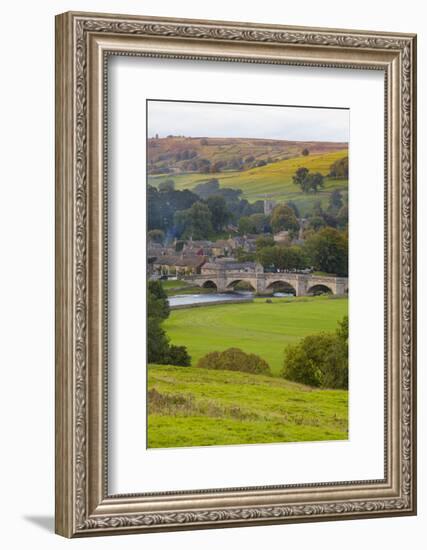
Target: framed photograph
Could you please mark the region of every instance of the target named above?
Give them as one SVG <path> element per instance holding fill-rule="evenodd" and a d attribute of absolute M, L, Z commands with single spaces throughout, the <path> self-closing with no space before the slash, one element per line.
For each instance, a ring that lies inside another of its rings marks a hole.
<path fill-rule="evenodd" d="M 416 514 L 416 351 L 415 316 L 416 36 L 409 34 L 325 29 L 69 12 L 56 17 L 56 533 L 69 537 L 407 515 Z"/>

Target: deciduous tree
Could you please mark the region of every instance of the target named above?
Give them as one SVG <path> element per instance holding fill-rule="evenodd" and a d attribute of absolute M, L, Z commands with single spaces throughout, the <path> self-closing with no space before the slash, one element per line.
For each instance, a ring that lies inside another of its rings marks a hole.
<path fill-rule="evenodd" d="M 319 172 L 314 173 L 310 173 L 308 169 L 304 167 L 298 168 L 293 177 L 294 184 L 298 186 L 305 193 L 313 192 L 317 192 L 319 188 L 324 188 L 324 179 L 323 175 Z"/>
<path fill-rule="evenodd" d="M 296 344 L 290 345 L 285 349 L 284 360 L 283 377 L 290 380 L 316 387 L 344 389 L 348 389 L 348 318 L 344 317 L 336 333 L 322 333 L 307 336 Z"/>
<path fill-rule="evenodd" d="M 336 229 L 327 226 L 309 237 L 306 242 L 305 247 L 308 253 L 313 266 L 317 270 L 336 274 L 339 276 L 347 276 L 348 272 L 348 244 L 347 239 L 344 234 Z"/>
<path fill-rule="evenodd" d="M 256 239 L 256 250 L 258 251 L 267 246 L 274 246 L 275 242 L 273 237 L 268 235 L 262 235 Z"/>
<path fill-rule="evenodd" d="M 175 190 L 175 183 L 173 179 L 167 179 L 161 182 L 160 181 L 158 188 L 160 192 L 164 192 L 173 191 Z"/>
<path fill-rule="evenodd" d="M 337 214 L 337 213 L 343 205 L 343 201 L 341 192 L 335 188 L 330 195 L 329 200 L 328 211 L 333 214 Z"/>
<path fill-rule="evenodd" d="M 293 179 L 294 184 L 298 186 L 304 191 L 305 187 L 305 183 L 309 170 L 305 167 L 301 167 L 296 170 L 296 171 L 292 179 Z"/>
<path fill-rule="evenodd" d="M 243 216 L 239 219 L 238 228 L 239 226 L 239 231 L 242 235 L 253 234 L 261 234 L 265 232 L 270 230 L 269 218 L 262 213 L 255 213 L 248 216 Z"/>
<path fill-rule="evenodd" d="M 191 206 L 191 208 L 176 213 L 174 219 L 178 233 L 179 233 L 185 238 L 191 237 L 197 240 L 206 238 L 213 232 L 212 221 L 212 216 L 208 205 L 202 202 L 198 201 Z"/>
<path fill-rule="evenodd" d="M 298 221 L 292 208 L 285 204 L 281 204 L 276 206 L 273 210 L 271 217 L 271 225 L 274 233 L 284 230 L 288 230 L 293 233 L 295 233 L 298 231 L 299 227 Z"/>
<path fill-rule="evenodd" d="M 335 178 L 348 178 L 348 156 L 346 156 L 336 161 L 331 165 L 329 173 L 329 176 Z"/>
<path fill-rule="evenodd" d="M 168 338 L 162 326 L 163 321 L 169 316 L 170 310 L 167 295 L 160 281 L 149 281 L 147 291 L 147 354 L 149 363 L 170 364 L 182 366 L 189 366 L 191 359 L 185 346 L 171 346 Z"/>
<path fill-rule="evenodd" d="M 231 214 L 227 208 L 225 199 L 221 196 L 217 195 L 213 195 L 208 198 L 206 202 L 211 214 L 212 226 L 215 231 L 220 232 L 231 218 Z"/>

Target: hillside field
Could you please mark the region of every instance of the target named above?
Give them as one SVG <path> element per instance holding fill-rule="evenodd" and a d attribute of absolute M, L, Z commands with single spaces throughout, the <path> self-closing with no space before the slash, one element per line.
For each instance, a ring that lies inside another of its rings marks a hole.
<path fill-rule="evenodd" d="M 282 368 L 284 347 L 288 344 L 295 342 L 306 335 L 324 331 L 336 331 L 338 321 L 348 314 L 348 298 L 321 296 L 318 297 L 282 298 L 273 298 L 271 303 L 267 303 L 265 298 L 258 298 L 252 303 L 218 305 L 176 310 L 172 310 L 170 316 L 164 323 L 164 327 L 173 344 L 186 346 L 192 358 L 192 365 L 195 366 L 199 358 L 212 351 L 221 351 L 230 347 L 237 347 L 248 353 L 256 353 L 268 362 L 274 375 L 278 375 Z"/>
<path fill-rule="evenodd" d="M 241 189 L 244 197 L 251 202 L 261 199 L 268 194 L 272 199 L 284 201 L 292 200 L 297 204 L 303 215 L 311 208 L 314 202 L 320 200 L 323 206 L 326 207 L 330 193 L 336 189 L 346 193 L 348 189 L 348 181 L 344 179 L 325 178 L 325 188 L 317 193 L 303 194 L 292 181 L 292 177 L 299 167 L 305 167 L 314 172 L 319 172 L 326 176 L 331 166 L 335 161 L 348 155 L 348 148 L 321 154 L 311 154 L 305 157 L 301 156 L 278 161 L 264 166 L 241 171 L 228 171 L 212 174 L 194 173 L 172 174 L 157 176 L 148 176 L 148 183 L 155 186 L 167 179 L 174 179 L 176 189 L 192 189 L 195 185 L 213 178 L 217 179 L 222 187 Z"/>
<path fill-rule="evenodd" d="M 319 390 L 277 378 L 231 371 L 215 371 L 190 367 L 180 367 L 160 365 L 150 365 L 148 371 L 148 388 L 156 391 L 149 402 L 148 435 L 148 447 L 153 448 L 304 441 L 343 440 L 348 439 L 348 392 L 341 390 Z"/>

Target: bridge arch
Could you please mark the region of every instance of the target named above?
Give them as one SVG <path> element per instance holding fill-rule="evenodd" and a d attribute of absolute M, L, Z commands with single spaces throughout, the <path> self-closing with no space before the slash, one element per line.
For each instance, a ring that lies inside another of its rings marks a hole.
<path fill-rule="evenodd" d="M 329 286 L 325 284 L 320 283 L 316 283 L 307 289 L 307 294 L 317 296 L 315 295 L 328 294 L 334 294 L 334 293 L 333 289 Z"/>
<path fill-rule="evenodd" d="M 211 289 L 218 289 L 217 284 L 212 280 L 207 280 L 203 282 L 202 287 L 202 288 Z"/>
<path fill-rule="evenodd" d="M 282 292 L 291 294 L 296 295 L 296 288 L 289 282 L 285 280 L 278 279 L 269 283 L 265 289 L 270 291 L 270 290 L 274 292 Z"/>
<path fill-rule="evenodd" d="M 243 283 L 248 286 L 251 290 L 256 291 L 256 283 L 254 283 L 254 281 L 246 279 L 235 279 L 227 284 L 227 289 L 235 289 L 235 287 L 240 284 L 238 283 Z"/>

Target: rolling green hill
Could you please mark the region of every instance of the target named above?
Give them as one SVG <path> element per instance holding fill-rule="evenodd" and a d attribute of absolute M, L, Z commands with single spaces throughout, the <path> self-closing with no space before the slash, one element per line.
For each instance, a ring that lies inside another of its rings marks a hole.
<path fill-rule="evenodd" d="M 291 179 L 298 167 L 305 167 L 314 172 L 319 172 L 326 176 L 329 172 L 330 167 L 335 161 L 348 155 L 348 150 L 345 148 L 341 150 L 319 154 L 311 154 L 307 156 L 299 156 L 276 162 L 259 167 L 241 171 L 228 171 L 212 174 L 190 173 L 148 177 L 148 184 L 156 186 L 166 179 L 174 179 L 176 189 L 191 189 L 199 183 L 215 178 L 219 180 L 221 187 L 239 189 L 243 190 L 243 197 L 251 202 L 268 197 L 274 200 L 287 201 L 292 199 L 300 208 L 302 215 L 311 208 L 314 202 L 320 200 L 323 206 L 326 206 L 331 192 L 336 189 L 346 193 L 348 189 L 348 181 L 344 179 L 338 179 L 326 178 L 324 189 L 314 194 L 305 194 L 301 192 Z"/>
<path fill-rule="evenodd" d="M 149 403 L 148 434 L 148 447 L 153 448 L 261 443 L 333 440 L 344 440 L 348 438 L 348 392 L 341 390 L 318 390 L 277 378 L 238 372 L 209 370 L 192 367 L 181 367 L 158 365 L 150 365 L 148 371 Z"/>
<path fill-rule="evenodd" d="M 248 353 L 258 354 L 269 363 L 273 374 L 278 375 L 282 368 L 284 347 L 297 341 L 304 336 L 323 331 L 336 331 L 338 321 L 348 314 L 348 299 L 323 296 L 319 297 L 283 298 L 273 298 L 270 304 L 263 298 L 256 299 L 253 303 L 217 305 L 177 310 L 172 310 L 170 316 L 164 323 L 164 327 L 173 344 L 186 346 L 192 358 L 192 365 L 195 366 L 199 358 L 212 351 L 221 351 L 230 347 L 237 347 Z"/>

